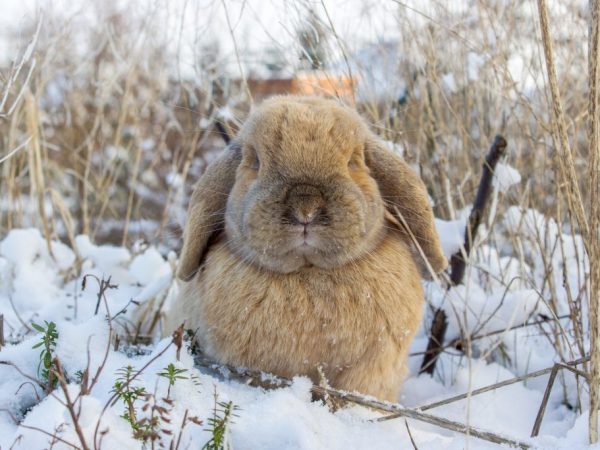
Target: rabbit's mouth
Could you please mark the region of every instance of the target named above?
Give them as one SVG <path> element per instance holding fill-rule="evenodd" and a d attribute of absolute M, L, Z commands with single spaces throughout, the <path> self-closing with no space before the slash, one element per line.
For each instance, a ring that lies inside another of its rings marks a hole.
<path fill-rule="evenodd" d="M 291 244 L 301 252 L 311 248 L 318 248 L 320 240 L 318 236 L 318 231 L 314 225 L 305 224 L 302 226 L 294 226 L 291 231 L 292 233 Z"/>
<path fill-rule="evenodd" d="M 322 246 L 322 242 L 315 230 L 308 227 L 301 228 L 294 231 L 288 239 L 287 245 L 282 246 L 281 250 L 284 250 L 284 256 L 301 256 L 305 258 L 317 257 L 318 255 L 322 255 L 323 250 Z"/>
<path fill-rule="evenodd" d="M 278 272 L 289 273 L 307 267 L 318 267 L 324 269 L 329 269 L 338 265 L 336 259 L 329 256 L 325 242 L 316 229 L 303 230 L 301 226 L 301 230 L 295 230 L 286 237 L 280 238 L 278 245 L 268 244 L 265 249 L 252 252 L 254 255 L 253 261 L 258 262 L 265 267 Z"/>

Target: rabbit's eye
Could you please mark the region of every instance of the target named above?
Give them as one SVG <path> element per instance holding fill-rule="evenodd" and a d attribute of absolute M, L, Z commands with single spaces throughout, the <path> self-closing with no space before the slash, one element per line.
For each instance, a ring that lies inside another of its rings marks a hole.
<path fill-rule="evenodd" d="M 260 160 L 258 156 L 255 153 L 254 158 L 250 165 L 250 168 L 254 170 L 258 170 L 260 167 Z"/>
<path fill-rule="evenodd" d="M 258 170 L 260 166 L 260 160 L 257 151 L 253 146 L 249 145 L 244 149 L 244 158 L 246 167 L 247 167 L 253 170 Z"/>
<path fill-rule="evenodd" d="M 348 168 L 352 170 L 357 169 L 359 168 L 359 164 L 357 162 L 355 157 L 353 155 L 348 162 Z"/>

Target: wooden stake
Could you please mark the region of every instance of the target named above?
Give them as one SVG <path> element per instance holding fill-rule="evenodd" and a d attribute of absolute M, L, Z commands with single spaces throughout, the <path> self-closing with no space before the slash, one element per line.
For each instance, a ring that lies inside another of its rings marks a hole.
<path fill-rule="evenodd" d="M 452 256 L 450 263 L 451 268 L 450 287 L 462 283 L 468 258 L 476 235 L 492 190 L 492 183 L 495 168 L 499 160 L 505 153 L 507 142 L 502 136 L 497 135 L 494 140 L 485 160 L 475 200 L 465 230 L 463 250 L 460 250 Z M 444 342 L 447 325 L 446 313 L 440 307 L 435 313 L 430 332 L 430 336 L 426 352 L 419 372 L 433 374 L 438 357 L 444 347 Z"/>

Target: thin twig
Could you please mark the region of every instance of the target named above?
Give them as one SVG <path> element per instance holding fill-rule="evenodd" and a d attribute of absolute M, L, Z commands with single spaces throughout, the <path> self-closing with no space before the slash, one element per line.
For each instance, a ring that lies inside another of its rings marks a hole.
<path fill-rule="evenodd" d="M 85 290 L 85 287 L 87 276 L 92 276 L 99 284 L 98 301 L 103 300 L 104 305 L 106 312 L 106 316 L 109 328 L 107 341 L 102 361 L 97 370 L 89 385 L 82 389 L 82 392 L 90 392 L 99 380 L 101 374 L 104 369 L 110 350 L 112 337 L 114 330 L 110 311 L 107 298 L 104 292 L 108 289 L 115 289 L 119 286 L 110 284 L 110 277 L 106 280 L 100 280 L 94 275 L 89 274 L 84 276 L 82 282 L 82 290 Z M 87 357 L 88 364 L 86 368 L 89 377 L 89 364 L 90 360 L 89 349 L 91 339 L 91 335 L 88 339 L 87 348 Z M 96 312 L 97 312 L 99 305 L 98 303 L 96 306 Z"/>
<path fill-rule="evenodd" d="M 472 397 L 481 394 L 500 388 L 533 378 L 545 375 L 552 372 L 555 366 L 553 366 L 548 368 L 542 369 L 520 376 L 512 378 L 487 386 L 458 395 L 439 401 L 427 404 L 417 408 L 420 411 L 424 411 L 442 406 L 462 400 L 468 397 Z M 588 362 L 590 357 L 585 357 L 574 361 L 569 362 L 565 365 L 572 366 Z M 385 421 L 397 418 L 402 416 L 398 414 L 378 418 L 377 421 Z"/>
<path fill-rule="evenodd" d="M 557 374 L 560 369 L 566 369 L 574 373 L 579 376 L 581 376 L 589 382 L 588 375 L 566 364 L 556 363 L 552 368 L 542 401 L 538 410 L 531 434 L 531 437 L 536 437 L 539 433 L 547 405 Z"/>
<path fill-rule="evenodd" d="M 481 394 L 509 385 L 524 381 L 531 378 L 535 378 L 550 373 L 554 367 L 550 367 L 548 368 L 542 369 L 520 376 L 512 378 L 484 387 L 468 392 L 440 401 L 428 404 L 418 408 L 420 410 L 426 410 L 435 408 L 463 399 Z M 577 365 L 589 361 L 589 357 L 586 357 L 567 363 L 569 365 Z"/>
<path fill-rule="evenodd" d="M 42 390 L 46 388 L 45 387 L 43 383 L 42 383 L 36 378 L 27 374 L 20 369 L 16 364 L 10 361 L 4 361 L 0 360 L 0 365 L 5 365 L 13 367 L 20 375 L 29 380 L 34 384 L 37 384 Z"/>
<path fill-rule="evenodd" d="M 227 25 L 231 36 L 237 63 L 243 85 L 249 100 L 252 104 L 253 99 L 244 70 L 242 65 L 239 51 L 236 38 L 235 39 L 234 30 L 232 26 L 227 5 L 225 0 L 221 0 L 224 9 Z"/>
<path fill-rule="evenodd" d="M 499 444 L 503 444 L 524 449 L 530 448 L 529 444 L 502 436 L 491 432 L 478 429 L 458 422 L 424 413 L 415 409 L 406 408 L 401 405 L 382 401 L 357 393 L 351 393 L 321 386 L 313 385 L 310 392 L 321 397 L 327 396 L 379 410 L 393 413 L 399 416 L 427 423 L 453 431 L 469 435 L 480 439 Z M 247 369 L 239 369 L 229 365 L 218 364 L 202 355 L 196 355 L 195 360 L 196 364 L 210 371 L 221 378 L 227 372 L 227 377 L 237 379 L 245 383 L 262 387 L 268 389 L 291 386 L 292 381 L 286 378 L 269 375 L 264 373 Z"/>
<path fill-rule="evenodd" d="M 66 403 L 66 407 L 69 413 L 76 433 L 79 439 L 81 446 L 82 450 L 89 450 L 89 446 L 88 446 L 81 428 L 79 421 L 79 415 L 75 411 L 75 405 L 72 401 L 69 393 L 68 388 L 62 368 L 61 364 L 58 358 L 55 358 L 54 361 L 55 375 L 58 380 L 64 395 Z"/>
<path fill-rule="evenodd" d="M 21 149 L 27 146 L 31 139 L 31 137 L 29 137 L 19 145 L 15 148 L 7 153 L 6 155 L 1 158 L 0 159 L 0 164 L 4 163 L 6 161 L 15 154 Z"/>
<path fill-rule="evenodd" d="M 588 48 L 588 81 L 589 85 L 588 100 L 588 129 L 589 153 L 589 229 L 585 240 L 590 264 L 590 295 L 588 301 L 590 313 L 589 323 L 590 329 L 591 379 L 589 397 L 589 435 L 590 443 L 596 443 L 598 439 L 598 411 L 600 404 L 600 314 L 599 310 L 600 294 L 600 246 L 598 238 L 598 231 L 600 223 L 600 213 L 599 209 L 600 195 L 600 122 L 599 86 L 600 70 L 600 0 L 589 0 L 589 6 L 591 13 L 591 18 Z"/>
<path fill-rule="evenodd" d="M 575 166 L 572 152 L 567 133 L 567 126 L 558 85 L 558 79 L 554 63 L 554 56 L 548 14 L 545 0 L 538 0 L 538 8 L 540 19 L 540 27 L 550 91 L 552 99 L 551 103 L 556 132 L 554 136 L 557 149 L 556 158 L 557 173 L 567 192 L 565 196 L 570 211 L 575 216 L 582 231 L 587 234 L 588 225 L 583 207 L 583 202 L 578 183 L 578 176 Z"/>
<path fill-rule="evenodd" d="M 404 420 L 407 431 L 408 434 L 413 448 L 414 450 L 418 450 L 418 448 L 414 439 L 412 435 L 412 433 L 409 427 L 407 419 Z"/>
<path fill-rule="evenodd" d="M 31 76 L 36 65 L 36 59 L 33 58 L 24 82 L 21 87 L 18 94 L 17 94 L 7 112 L 3 112 L 5 107 L 11 87 L 17 80 L 24 65 L 28 60 L 32 58 L 33 52 L 38 41 L 42 24 L 43 18 L 41 15 L 37 22 L 36 30 L 31 40 L 23 54 L 19 64 L 14 69 L 5 87 L 4 93 L 0 102 L 0 117 L 3 118 L 10 116 L 15 109 L 29 83 Z"/>
<path fill-rule="evenodd" d="M 80 450 L 80 447 L 63 439 L 56 435 L 56 430 L 55 433 L 51 433 L 40 428 L 31 426 L 18 422 L 12 413 L 6 409 L 0 409 L 0 411 L 5 412 L 10 415 L 15 424 L 18 424 L 20 428 L 28 429 L 30 430 L 39 432 L 52 438 L 76 450 Z"/>
<path fill-rule="evenodd" d="M 2 314 L 0 314 L 0 350 L 5 346 L 4 329 L 4 315 Z"/>
<path fill-rule="evenodd" d="M 351 67 L 349 63 L 346 51 L 340 38 L 335 28 L 324 1 L 321 0 L 321 4 L 329 23 L 330 28 L 333 35 L 337 42 L 342 54 L 344 61 L 352 87 L 351 91 L 352 95 L 352 101 L 356 104 L 356 99 L 354 89 L 354 79 Z"/>
<path fill-rule="evenodd" d="M 27 331 L 28 332 L 33 332 L 33 329 L 28 325 L 26 321 L 25 322 L 16 308 L 11 294 L 8 297 L 10 305 L 18 320 L 21 324 Z"/>
<path fill-rule="evenodd" d="M 472 336 L 467 340 L 472 341 L 479 340 L 501 334 L 507 333 L 514 330 L 531 326 L 539 325 L 567 318 L 570 318 L 570 314 L 566 314 L 556 317 L 545 317 L 537 321 L 521 323 L 507 328 L 502 328 L 489 332 Z M 441 350 L 444 351 L 450 348 L 454 348 L 459 349 L 466 344 L 467 339 L 463 338 L 455 338 L 447 344 L 443 346 Z M 409 353 L 409 357 L 420 356 L 427 354 L 427 350 L 425 351 Z"/>

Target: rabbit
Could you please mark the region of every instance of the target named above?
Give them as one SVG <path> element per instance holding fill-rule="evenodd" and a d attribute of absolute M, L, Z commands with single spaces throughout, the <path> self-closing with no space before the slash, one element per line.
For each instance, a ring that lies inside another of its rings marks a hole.
<path fill-rule="evenodd" d="M 441 272 L 447 265 L 434 224 L 433 213 L 424 184 L 402 159 L 385 148 L 357 112 L 331 99 L 316 97 L 282 96 L 270 98 L 254 109 L 224 153 L 204 172 L 191 196 L 177 276 L 181 281 L 180 292 L 166 319 L 172 329 L 185 322 L 185 328 L 195 330 L 198 343 L 207 355 L 219 362 L 286 376 L 305 375 L 318 382 L 323 373 L 332 387 L 395 401 L 404 376 L 408 349 L 422 318 L 423 297 L 420 272 L 412 246 L 417 244 L 434 272 Z"/>

